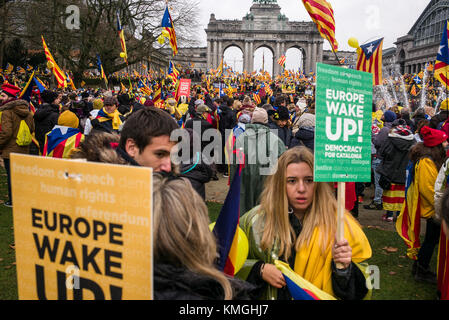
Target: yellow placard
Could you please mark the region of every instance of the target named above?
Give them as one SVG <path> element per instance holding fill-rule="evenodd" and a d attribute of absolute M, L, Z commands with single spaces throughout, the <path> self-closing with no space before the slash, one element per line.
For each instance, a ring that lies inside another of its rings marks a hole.
<path fill-rule="evenodd" d="M 141 300 L 152 299 L 152 169 L 144 168 L 82 162 L 24 155 L 11 154 L 11 164 L 14 229 L 19 299 L 78 300 L 94 299 L 117 300 Z"/>

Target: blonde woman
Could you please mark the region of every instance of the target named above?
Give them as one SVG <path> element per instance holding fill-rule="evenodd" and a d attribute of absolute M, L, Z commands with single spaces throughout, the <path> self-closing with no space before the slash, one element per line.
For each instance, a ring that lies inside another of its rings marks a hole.
<path fill-rule="evenodd" d="M 340 299 L 364 299 L 368 292 L 364 275 L 357 264 L 371 257 L 371 247 L 360 226 L 349 212 L 345 214 L 345 240 L 340 242 L 335 241 L 337 224 L 336 218 L 337 204 L 332 187 L 326 183 L 313 182 L 313 155 L 306 147 L 296 147 L 287 151 L 279 158 L 277 170 L 273 175 L 267 178 L 260 206 L 256 207 L 242 217 L 240 225 L 247 235 L 250 243 L 249 256 L 253 263 L 251 270 L 241 271 L 242 278 L 258 286 L 261 299 L 291 299 L 283 275 L 273 264 L 274 260 L 282 260 L 288 263 L 294 271 L 320 289 Z M 335 264 L 342 264 L 345 269 L 338 270 Z"/>
<path fill-rule="evenodd" d="M 191 186 L 188 181 L 166 173 L 154 175 L 154 188 L 153 193 L 154 215 L 154 294 L 155 300 L 212 300 L 249 299 L 248 293 L 252 286 L 239 280 L 230 279 L 221 272 L 217 270 L 214 264 L 217 257 L 216 241 L 209 227 L 210 222 L 207 208 L 203 200 Z"/>

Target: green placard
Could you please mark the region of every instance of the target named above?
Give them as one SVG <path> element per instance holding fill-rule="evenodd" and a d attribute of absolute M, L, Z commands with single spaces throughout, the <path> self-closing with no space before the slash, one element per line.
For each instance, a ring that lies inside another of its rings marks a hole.
<path fill-rule="evenodd" d="M 315 159 L 314 166 L 314 180 L 318 182 L 371 182 L 371 134 L 373 93 L 372 74 L 319 63 L 317 63 L 316 105 Z"/>

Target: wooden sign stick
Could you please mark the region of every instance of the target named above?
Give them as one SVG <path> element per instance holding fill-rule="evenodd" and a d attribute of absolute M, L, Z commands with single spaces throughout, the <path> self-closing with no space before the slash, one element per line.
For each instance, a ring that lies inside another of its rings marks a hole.
<path fill-rule="evenodd" d="M 345 182 L 338 182 L 337 204 L 337 237 L 336 237 L 338 242 L 344 240 L 344 225 L 345 203 L 345 189 L 346 185 Z M 339 263 L 336 264 L 337 269 L 344 269 L 344 268 L 343 264 Z"/>

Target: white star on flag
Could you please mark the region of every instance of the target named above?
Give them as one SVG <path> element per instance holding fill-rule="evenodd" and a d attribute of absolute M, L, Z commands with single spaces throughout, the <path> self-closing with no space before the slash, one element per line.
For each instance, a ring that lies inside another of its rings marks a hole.
<path fill-rule="evenodd" d="M 374 48 L 373 44 L 372 44 L 368 47 L 367 48 L 368 53 L 372 53 Z"/>

